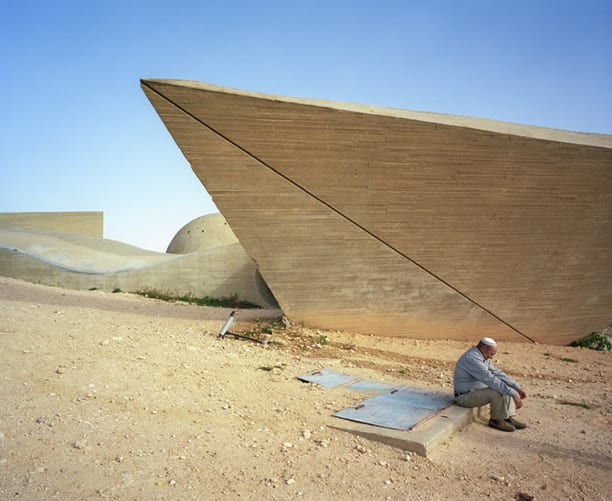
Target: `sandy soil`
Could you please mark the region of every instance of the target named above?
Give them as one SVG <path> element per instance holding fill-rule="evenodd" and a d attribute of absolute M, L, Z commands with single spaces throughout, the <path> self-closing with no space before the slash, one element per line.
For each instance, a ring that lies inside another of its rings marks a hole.
<path fill-rule="evenodd" d="M 519 416 L 530 428 L 512 433 L 498 432 L 479 420 L 425 458 L 336 429 L 334 412 L 363 399 L 363 395 L 343 389 L 327 389 L 298 381 L 295 376 L 324 366 L 372 380 L 450 390 L 454 360 L 469 346 L 465 343 L 386 339 L 336 332 L 322 332 L 290 326 L 274 329 L 269 345 L 216 336 L 229 310 L 165 303 L 132 295 L 58 289 L 0 278 L 1 393 L 0 424 L 0 499 L 167 499 L 342 500 L 527 499 L 592 500 L 612 499 L 610 394 L 611 354 L 576 348 L 510 343 L 500 345 L 496 362 L 522 383 L 529 397 Z M 269 324 L 238 311 L 235 332 L 248 333 Z"/>

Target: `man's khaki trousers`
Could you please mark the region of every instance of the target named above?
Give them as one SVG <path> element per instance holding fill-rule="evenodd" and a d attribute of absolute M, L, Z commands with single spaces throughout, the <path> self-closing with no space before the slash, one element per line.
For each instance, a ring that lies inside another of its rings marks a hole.
<path fill-rule="evenodd" d="M 504 420 L 516 414 L 515 406 L 513 398 L 509 396 L 501 394 L 490 388 L 485 388 L 468 392 L 455 398 L 457 404 L 464 407 L 479 407 L 490 403 L 490 417 L 494 420 Z"/>

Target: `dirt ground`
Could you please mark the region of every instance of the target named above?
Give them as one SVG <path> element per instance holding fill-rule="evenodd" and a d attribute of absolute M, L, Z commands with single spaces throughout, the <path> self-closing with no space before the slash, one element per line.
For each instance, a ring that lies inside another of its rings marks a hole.
<path fill-rule="evenodd" d="M 586 349 L 530 344 L 500 343 L 496 362 L 523 385 L 529 397 L 519 415 L 530 427 L 513 433 L 498 432 L 477 420 L 426 458 L 336 429 L 334 412 L 364 399 L 364 395 L 344 389 L 328 389 L 297 381 L 296 376 L 323 366 L 375 381 L 424 386 L 451 392 L 453 363 L 470 343 L 378 338 L 339 332 L 325 332 L 244 319 L 249 315 L 239 310 L 234 332 L 257 336 L 261 328 L 273 327 L 268 345 L 216 335 L 230 310 L 167 303 L 128 294 L 65 290 L 0 278 L 0 398 L 0 499 L 61 500 L 101 499 L 236 500 L 416 500 L 479 499 L 512 500 L 612 500 L 612 479 L 610 399 L 611 354 Z"/>

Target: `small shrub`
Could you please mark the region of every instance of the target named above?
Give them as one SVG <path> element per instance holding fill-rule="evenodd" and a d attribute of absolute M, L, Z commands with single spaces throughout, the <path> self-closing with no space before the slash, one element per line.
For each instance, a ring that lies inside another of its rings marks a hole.
<path fill-rule="evenodd" d="M 262 370 L 267 372 L 271 372 L 275 369 L 282 370 L 284 366 L 276 364 L 278 365 L 270 366 L 261 366 L 257 369 Z"/>
<path fill-rule="evenodd" d="M 567 357 L 561 357 L 560 360 L 566 362 L 576 363 L 579 362 L 575 359 Z"/>
<path fill-rule="evenodd" d="M 585 409 L 591 409 L 595 407 L 596 406 L 587 403 L 583 401 L 584 402 L 579 402 L 564 400 L 560 400 L 560 404 L 564 405 L 568 405 L 581 407 Z"/>
<path fill-rule="evenodd" d="M 591 333 L 588 337 L 582 339 L 571 343 L 571 346 L 581 347 L 601 351 L 608 351 L 612 350 L 612 344 L 606 335 L 596 331 Z"/>

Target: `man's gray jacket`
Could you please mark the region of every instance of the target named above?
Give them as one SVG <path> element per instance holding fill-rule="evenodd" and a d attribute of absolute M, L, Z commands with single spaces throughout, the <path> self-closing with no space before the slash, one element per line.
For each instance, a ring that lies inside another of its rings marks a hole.
<path fill-rule="evenodd" d="M 521 390 L 517 382 L 494 365 L 490 360 L 486 360 L 478 348 L 474 346 L 464 353 L 458 360 L 455 366 L 454 375 L 454 389 L 455 395 L 466 393 L 473 390 L 486 388 L 488 387 L 503 395 L 514 396 L 516 390 Z"/>

